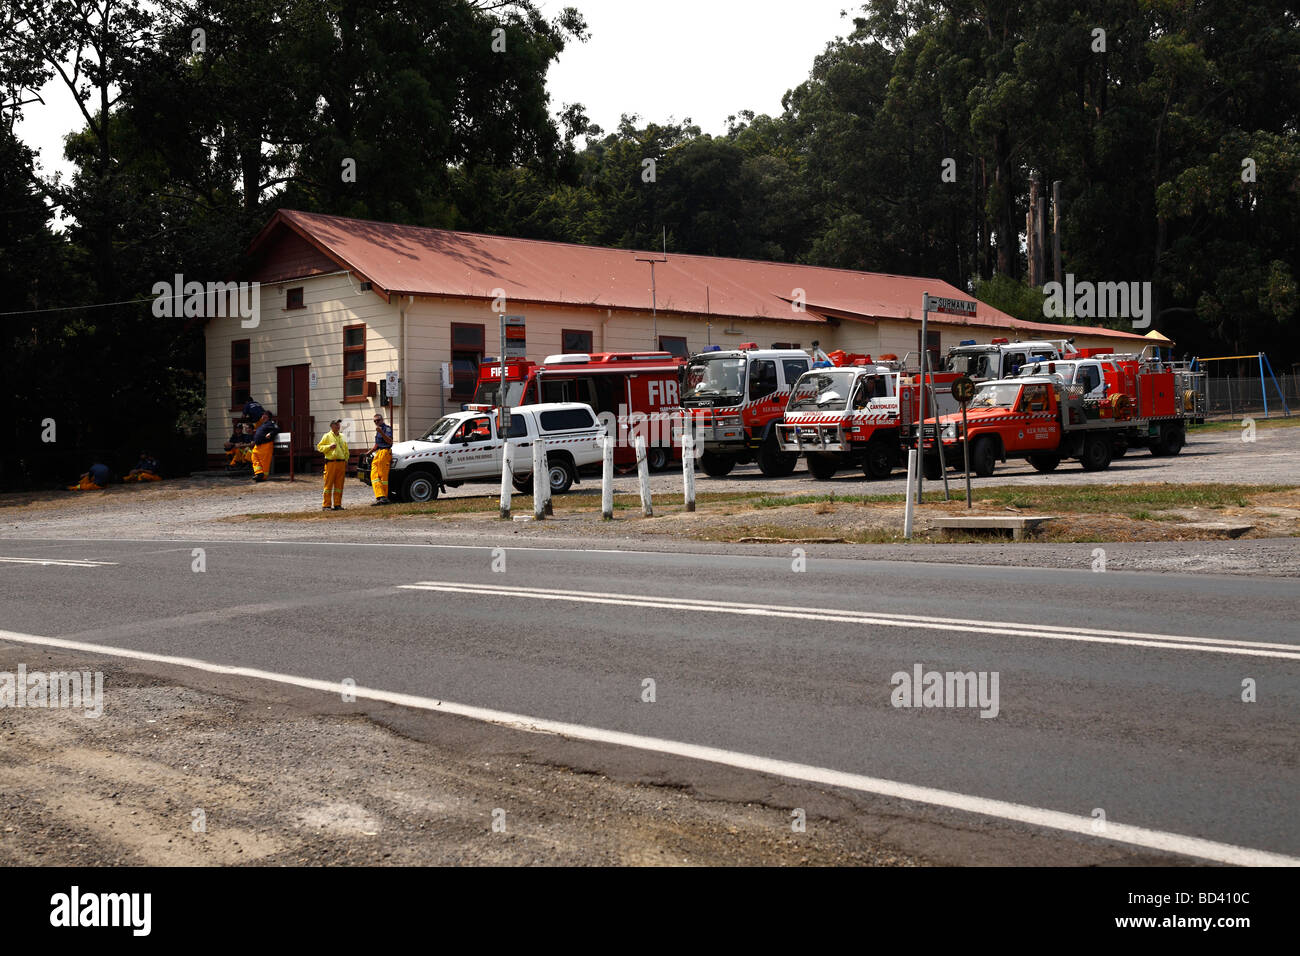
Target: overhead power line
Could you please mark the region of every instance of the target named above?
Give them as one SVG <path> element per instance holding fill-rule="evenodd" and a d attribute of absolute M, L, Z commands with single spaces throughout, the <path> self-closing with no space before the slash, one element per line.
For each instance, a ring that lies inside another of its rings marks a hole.
<path fill-rule="evenodd" d="M 50 313 L 110 307 L 118 305 L 152 302 L 156 301 L 157 296 L 148 298 L 102 303 L 41 309 L 0 312 L 1 317 Z"/>

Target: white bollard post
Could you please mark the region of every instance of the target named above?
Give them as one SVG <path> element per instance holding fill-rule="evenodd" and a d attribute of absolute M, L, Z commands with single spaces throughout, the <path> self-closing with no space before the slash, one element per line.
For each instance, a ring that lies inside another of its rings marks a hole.
<path fill-rule="evenodd" d="M 641 499 L 644 517 L 652 517 L 653 515 L 648 463 L 647 459 L 645 439 L 641 434 L 636 436 L 635 445 L 637 465 Z"/>
<path fill-rule="evenodd" d="M 511 518 L 512 478 L 511 452 L 512 448 L 507 440 L 503 447 L 502 456 L 502 468 L 499 505 L 500 509 L 500 518 L 507 521 Z"/>
<path fill-rule="evenodd" d="M 533 447 L 533 501 L 534 519 L 540 521 L 545 518 L 546 493 L 549 483 L 545 460 L 544 440 L 539 437 L 534 440 Z"/>
<path fill-rule="evenodd" d="M 907 475 L 904 534 L 906 539 L 910 540 L 912 536 L 913 518 L 913 512 L 914 508 L 912 490 L 916 477 L 918 463 L 916 448 L 910 448 L 908 452 Z"/>
<path fill-rule="evenodd" d="M 613 456 L 615 440 L 611 435 L 605 435 L 603 439 L 602 495 L 602 518 L 606 520 L 613 520 Z"/>
<path fill-rule="evenodd" d="M 683 433 L 682 440 L 682 454 L 683 484 L 686 512 L 694 512 L 696 508 L 694 453 L 694 437 Z"/>

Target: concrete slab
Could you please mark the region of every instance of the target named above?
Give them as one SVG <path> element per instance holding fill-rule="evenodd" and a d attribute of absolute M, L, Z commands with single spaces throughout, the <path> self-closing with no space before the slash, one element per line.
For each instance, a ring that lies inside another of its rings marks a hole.
<path fill-rule="evenodd" d="M 1181 523 L 1176 527 L 1192 530 L 1216 532 L 1228 538 L 1237 538 L 1251 530 L 1254 525 L 1244 524 L 1235 524 L 1223 522 L 1195 522 L 1191 523 Z"/>
<path fill-rule="evenodd" d="M 945 516 L 928 518 L 931 527 L 940 529 L 978 531 L 1011 531 L 1014 540 L 1023 540 L 1027 535 L 1031 535 L 1040 525 L 1055 519 L 1059 516 L 995 515 L 970 515 L 968 516 Z"/>

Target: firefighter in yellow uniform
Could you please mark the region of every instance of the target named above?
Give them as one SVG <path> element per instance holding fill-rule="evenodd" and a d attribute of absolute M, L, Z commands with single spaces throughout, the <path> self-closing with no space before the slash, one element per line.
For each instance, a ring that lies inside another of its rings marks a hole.
<path fill-rule="evenodd" d="M 279 430 L 277 425 L 270 413 L 264 411 L 258 422 L 258 426 L 252 438 L 252 451 L 251 455 L 254 473 L 253 482 L 265 482 L 270 471 L 274 449 L 274 442 Z"/>
<path fill-rule="evenodd" d="M 316 449 L 325 455 L 322 510 L 342 510 L 342 497 L 349 451 L 347 443 L 340 431 L 341 419 L 336 419 L 331 422 L 331 428 L 318 443 Z"/>
<path fill-rule="evenodd" d="M 140 457 L 135 467 L 123 477 L 123 482 L 152 482 L 161 481 L 159 465 L 156 457 L 146 451 L 141 453 Z"/>
<path fill-rule="evenodd" d="M 385 505 L 390 503 L 389 494 L 389 474 L 392 460 L 393 428 L 385 424 L 382 413 L 375 413 L 374 420 L 376 434 L 375 441 L 368 453 L 372 454 L 370 469 L 370 479 L 375 498 L 374 505 Z"/>

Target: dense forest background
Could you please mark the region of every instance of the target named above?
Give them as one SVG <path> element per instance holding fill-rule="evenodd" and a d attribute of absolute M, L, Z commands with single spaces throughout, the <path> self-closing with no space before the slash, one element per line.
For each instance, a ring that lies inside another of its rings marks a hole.
<path fill-rule="evenodd" d="M 8 486 L 72 478 L 96 457 L 124 471 L 145 442 L 180 470 L 202 459 L 202 327 L 151 315 L 150 287 L 174 274 L 219 279 L 234 270 L 249 239 L 278 207 L 512 235 L 627 247 L 676 250 L 940 277 L 1021 318 L 1042 318 L 1042 291 L 1026 284 L 1025 223 L 1031 173 L 1061 183 L 1064 270 L 1095 281 L 1152 281 L 1156 327 L 1177 340 L 1179 353 L 1209 355 L 1267 350 L 1280 372 L 1300 359 L 1300 20 L 1291 2 L 1204 0 L 874 0 L 857 10 L 849 35 L 832 39 L 775 117 L 738 109 L 725 132 L 710 136 L 687 121 L 625 116 L 612 132 L 590 124 L 581 105 L 550 103 L 545 74 L 568 44 L 591 40 L 576 8 L 548 21 L 531 3 L 490 0 L 5 0 L 0 9 L 0 281 L 7 293 L 0 315 L 6 399 L 2 482 Z M 20 115 L 47 108 L 36 93 L 52 78 L 79 104 L 85 125 L 65 142 L 74 171 L 68 178 L 44 176 L 14 129 Z M 43 420 L 54 419 L 58 441 L 42 443 Z M 339 173 L 345 157 L 357 161 L 354 183 Z M 504 29 L 506 53 L 491 51 L 495 29 Z M 643 181 L 644 159 L 655 159 L 655 182 Z"/>

